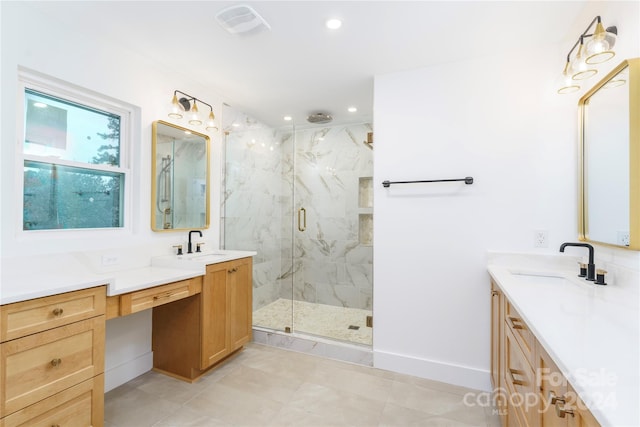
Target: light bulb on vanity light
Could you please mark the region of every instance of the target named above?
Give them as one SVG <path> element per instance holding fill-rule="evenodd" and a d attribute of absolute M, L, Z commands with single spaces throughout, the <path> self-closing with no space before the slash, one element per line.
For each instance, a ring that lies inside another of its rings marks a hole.
<path fill-rule="evenodd" d="M 206 127 L 205 129 L 210 132 L 219 130 L 215 122 L 215 116 L 213 112 L 211 110 L 206 123 Z"/>
<path fill-rule="evenodd" d="M 168 107 L 168 116 L 171 118 L 177 119 L 181 119 L 183 116 L 183 111 L 178 101 L 177 95 L 175 93 L 174 95 L 171 102 Z"/>
<path fill-rule="evenodd" d="M 581 88 L 577 83 L 572 77 L 570 70 L 571 63 L 567 61 L 564 68 L 562 75 L 561 75 L 559 84 L 557 84 L 561 87 L 557 91 L 558 94 L 565 94 L 572 93 L 577 91 Z"/>
<path fill-rule="evenodd" d="M 587 54 L 588 56 L 585 61 L 588 64 L 598 64 L 603 63 L 611 59 L 615 56 L 615 52 L 611 50 L 616 40 L 617 27 L 609 27 L 606 31 L 601 22 L 598 22 L 594 33 L 591 39 L 587 44 Z"/>
<path fill-rule="evenodd" d="M 202 121 L 199 114 L 197 106 L 197 102 L 194 100 L 191 108 L 188 115 L 188 119 L 189 124 L 194 125 L 201 125 Z"/>
<path fill-rule="evenodd" d="M 590 67 L 586 62 L 587 54 L 585 46 L 583 42 L 583 38 L 581 36 L 579 48 L 576 56 L 571 64 L 571 72 L 573 80 L 582 80 L 587 79 L 597 74 L 597 70 Z"/>

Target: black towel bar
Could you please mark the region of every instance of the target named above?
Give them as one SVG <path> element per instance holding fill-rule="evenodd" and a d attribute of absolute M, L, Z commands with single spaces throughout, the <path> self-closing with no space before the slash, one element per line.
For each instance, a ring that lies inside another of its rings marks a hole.
<path fill-rule="evenodd" d="M 397 181 L 391 182 L 387 180 L 383 181 L 382 184 L 385 188 L 389 187 L 392 184 L 396 184 L 419 183 L 424 183 L 445 182 L 449 182 L 464 181 L 464 183 L 468 185 L 473 184 L 474 180 L 472 176 L 459 179 L 453 179 L 431 180 L 409 181 Z"/>

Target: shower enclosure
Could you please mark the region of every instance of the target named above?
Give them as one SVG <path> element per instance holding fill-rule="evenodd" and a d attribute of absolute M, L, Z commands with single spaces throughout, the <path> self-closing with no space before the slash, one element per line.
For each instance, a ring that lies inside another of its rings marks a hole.
<path fill-rule="evenodd" d="M 372 275 L 373 250 L 372 227 L 372 149 L 367 137 L 371 130 L 371 124 L 317 125 L 300 128 L 292 126 L 275 129 L 265 126 L 245 115 L 225 106 L 223 121 L 225 137 L 225 156 L 224 193 L 222 211 L 222 237 L 225 248 L 255 250 L 258 254 L 254 258 L 253 309 L 254 327 L 321 337 L 358 344 L 371 345 Z"/>

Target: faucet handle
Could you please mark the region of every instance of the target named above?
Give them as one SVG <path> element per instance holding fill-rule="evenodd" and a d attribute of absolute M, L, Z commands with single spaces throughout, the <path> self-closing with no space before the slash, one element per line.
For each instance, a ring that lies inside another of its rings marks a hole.
<path fill-rule="evenodd" d="M 594 283 L 598 285 L 607 285 L 607 283 L 605 281 L 605 275 L 607 272 L 606 270 L 602 269 L 597 269 L 596 272 L 596 279 Z"/>
<path fill-rule="evenodd" d="M 182 250 L 183 246 L 181 244 L 179 245 L 174 245 L 173 248 L 177 248 L 177 254 L 175 255 L 183 255 L 183 251 Z"/>
<path fill-rule="evenodd" d="M 196 244 L 196 252 L 201 252 L 201 246 L 205 244 L 204 242 L 199 242 L 197 243 Z"/>
<path fill-rule="evenodd" d="M 580 268 L 580 272 L 578 276 L 579 277 L 583 277 L 583 278 L 587 276 L 587 264 L 583 262 L 578 262 Z"/>

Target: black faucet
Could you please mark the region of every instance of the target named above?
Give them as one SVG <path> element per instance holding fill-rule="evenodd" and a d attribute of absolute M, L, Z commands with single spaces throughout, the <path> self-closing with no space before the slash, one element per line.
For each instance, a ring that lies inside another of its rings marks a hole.
<path fill-rule="evenodd" d="M 201 238 L 202 236 L 202 232 L 198 230 L 192 230 L 188 232 L 188 240 L 187 253 L 189 254 L 193 253 L 192 250 L 192 244 L 191 237 L 192 233 L 198 233 Z"/>
<path fill-rule="evenodd" d="M 560 252 L 564 252 L 567 246 L 584 247 L 588 248 L 589 252 L 589 259 L 587 269 L 587 273 L 586 280 L 593 281 L 595 280 L 595 274 L 594 253 L 594 249 L 592 245 L 585 243 L 563 243 L 560 247 Z"/>

